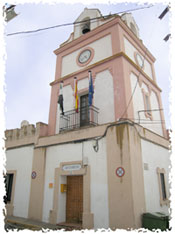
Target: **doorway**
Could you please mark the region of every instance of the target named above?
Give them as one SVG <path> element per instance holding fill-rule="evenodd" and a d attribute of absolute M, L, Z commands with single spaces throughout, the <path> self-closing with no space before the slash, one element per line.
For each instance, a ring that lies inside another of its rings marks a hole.
<path fill-rule="evenodd" d="M 69 223 L 82 223 L 83 204 L 83 176 L 67 176 L 67 188 L 66 207 L 66 222 Z"/>

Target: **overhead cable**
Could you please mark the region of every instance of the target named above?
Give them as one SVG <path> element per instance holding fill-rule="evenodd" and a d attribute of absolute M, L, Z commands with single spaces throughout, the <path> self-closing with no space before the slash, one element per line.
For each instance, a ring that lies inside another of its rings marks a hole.
<path fill-rule="evenodd" d="M 77 21 L 77 22 L 61 24 L 47 27 L 43 28 L 35 29 L 37 30 L 22 31 L 10 33 L 6 34 L 6 36 L 10 36 L 22 34 L 26 34 L 35 33 L 46 30 L 53 29 L 55 28 L 68 26 L 73 25 L 80 24 L 86 22 L 97 20 L 103 18 L 103 19 L 116 16 L 119 14 L 129 12 L 140 10 L 148 8 L 153 7 L 153 4 L 149 5 L 151 6 L 137 8 L 124 11 L 123 11 L 116 13 L 107 15 L 94 18 L 88 19 L 89 20 Z"/>

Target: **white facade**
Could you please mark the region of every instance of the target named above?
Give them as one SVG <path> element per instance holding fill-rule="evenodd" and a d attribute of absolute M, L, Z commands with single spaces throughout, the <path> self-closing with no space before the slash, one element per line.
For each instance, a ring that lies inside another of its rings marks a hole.
<path fill-rule="evenodd" d="M 148 141 L 142 140 L 141 143 L 143 164 L 147 164 L 147 169 L 144 170 L 144 184 L 145 194 L 146 208 L 146 212 L 162 212 L 167 214 L 169 213 L 167 204 L 162 206 L 160 204 L 160 194 L 159 185 L 158 181 L 157 168 L 164 169 L 165 169 L 166 175 L 165 173 L 166 190 L 168 194 L 169 188 L 168 184 L 169 186 L 168 176 L 170 165 L 170 160 L 168 150 L 158 145 L 152 143 Z M 166 195 L 169 197 L 169 194 Z"/>
<path fill-rule="evenodd" d="M 89 79 L 88 78 L 84 78 L 84 79 L 78 81 L 78 90 L 88 89 L 89 87 Z"/>
<path fill-rule="evenodd" d="M 93 141 L 89 141 L 81 143 L 61 145 L 49 147 L 47 148 L 46 157 L 46 163 L 45 180 L 44 193 L 43 216 L 43 222 L 49 222 L 49 213 L 52 209 L 53 203 L 53 188 L 49 188 L 49 183 L 54 183 L 54 175 L 55 169 L 60 167 L 60 162 L 66 162 L 83 161 L 84 157 L 88 158 L 88 165 L 90 166 L 91 190 L 91 210 L 94 215 L 94 228 L 101 228 L 108 227 L 109 223 L 108 210 L 108 192 L 107 173 L 106 146 L 105 139 L 99 141 L 99 151 L 95 152 L 93 148 Z M 58 206 L 59 207 L 58 212 L 57 223 L 65 222 L 66 212 L 66 194 L 59 191 L 59 195 Z M 66 176 L 60 176 L 59 180 L 59 184 L 66 183 Z"/>
<path fill-rule="evenodd" d="M 114 105 L 114 93 L 113 82 L 113 78 L 109 70 L 105 70 L 105 71 L 98 73 L 96 76 L 94 88 L 95 89 L 94 94 L 94 105 L 100 109 L 100 112 L 98 117 L 99 119 L 99 124 L 107 123 L 108 122 L 112 122 L 115 120 Z"/>
<path fill-rule="evenodd" d="M 82 50 L 87 48 L 88 47 L 92 48 L 94 51 L 94 56 L 92 60 L 88 65 L 90 65 L 102 60 L 111 56 L 112 56 L 111 37 L 111 35 L 108 35 L 104 37 L 99 39 L 98 40 L 86 45 L 86 46 L 67 55 L 63 57 L 62 62 L 62 71 L 61 75 L 62 77 L 72 73 L 78 71 L 80 68 L 76 62 L 77 60 L 78 55 Z M 104 48 L 106 49 L 101 49 Z"/>
<path fill-rule="evenodd" d="M 13 215 L 16 216 L 27 218 L 28 216 L 28 210 L 30 194 L 31 176 L 32 169 L 33 155 L 33 146 L 25 146 L 27 147 L 22 147 L 9 150 L 6 153 L 6 157 L 7 159 L 6 164 L 6 168 L 7 172 L 13 170 L 11 171 L 16 171 L 16 181 L 15 185 L 14 202 L 14 208 Z"/>

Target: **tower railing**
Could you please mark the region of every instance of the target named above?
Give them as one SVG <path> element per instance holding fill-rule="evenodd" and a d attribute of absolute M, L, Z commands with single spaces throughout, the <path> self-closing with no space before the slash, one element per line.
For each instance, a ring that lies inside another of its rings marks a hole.
<path fill-rule="evenodd" d="M 76 110 L 74 109 L 63 113 L 65 114 L 60 114 L 60 128 L 59 126 L 60 132 L 62 131 L 71 130 L 86 126 L 94 126 L 98 125 L 98 117 L 99 109 L 96 107 L 92 105 L 90 106 L 86 106 L 78 108 L 78 110 Z"/>

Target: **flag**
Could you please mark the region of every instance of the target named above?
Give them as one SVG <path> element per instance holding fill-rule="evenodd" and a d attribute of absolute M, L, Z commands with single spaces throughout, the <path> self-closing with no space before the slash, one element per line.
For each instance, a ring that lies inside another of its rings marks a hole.
<path fill-rule="evenodd" d="M 74 89 L 75 103 L 75 109 L 78 114 L 78 107 L 79 103 L 78 98 L 78 94 L 77 81 L 76 77 L 74 78 L 75 80 Z"/>
<path fill-rule="evenodd" d="M 89 106 L 93 105 L 92 104 L 93 94 L 94 93 L 93 84 L 91 71 L 89 71 L 89 88 L 88 101 Z"/>
<path fill-rule="evenodd" d="M 60 110 L 62 111 L 62 115 L 64 115 L 63 101 L 63 82 L 60 83 L 60 88 L 58 100 L 58 104 L 60 105 Z"/>

